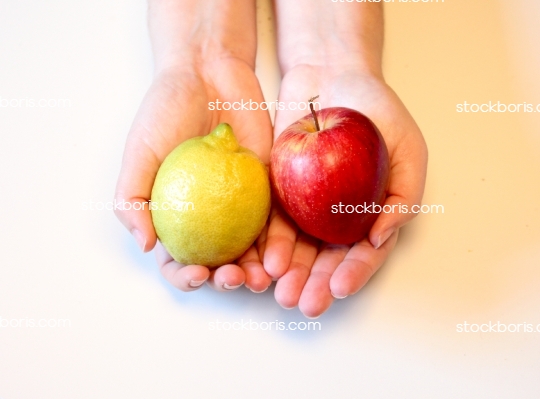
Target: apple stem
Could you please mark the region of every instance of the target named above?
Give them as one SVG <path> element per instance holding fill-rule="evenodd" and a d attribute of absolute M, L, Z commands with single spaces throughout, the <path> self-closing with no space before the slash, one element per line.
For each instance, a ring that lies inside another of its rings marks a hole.
<path fill-rule="evenodd" d="M 320 130 L 320 128 L 316 114 L 316 113 L 313 106 L 313 101 L 319 97 L 319 95 L 316 96 L 309 99 L 309 105 L 315 124 L 315 126 L 318 133 Z"/>

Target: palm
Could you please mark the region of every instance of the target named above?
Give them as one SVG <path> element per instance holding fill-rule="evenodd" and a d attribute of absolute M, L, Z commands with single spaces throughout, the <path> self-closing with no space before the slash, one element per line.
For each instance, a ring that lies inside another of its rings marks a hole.
<path fill-rule="evenodd" d="M 117 197 L 132 201 L 147 201 L 150 197 L 151 190 L 156 173 L 166 156 L 180 143 L 192 137 L 208 134 L 214 126 L 222 122 L 231 124 L 240 143 L 256 152 L 263 161 L 267 164 L 272 141 L 271 123 L 267 111 L 210 110 L 209 103 L 217 100 L 231 102 L 245 100 L 263 101 L 262 94 L 253 70 L 244 62 L 234 59 L 218 60 L 212 65 L 204 65 L 204 71 L 181 70 L 159 74 L 145 97 L 130 133 L 125 151 L 122 170 L 117 189 Z M 270 277 L 264 272 L 256 250 L 252 248 L 239 260 L 238 265 L 225 265 L 211 272 L 203 265 L 183 265 L 176 263 L 158 242 L 156 250 L 156 256 L 163 274 L 172 284 L 185 291 L 195 288 L 198 282 L 208 280 L 210 284 L 219 290 L 237 286 L 244 283 L 255 291 L 261 291 L 271 283 Z M 149 211 L 139 211 L 135 214 L 124 211 L 118 215 L 125 224 L 137 224 L 139 229 L 144 229 L 145 237 L 151 237 L 144 248 L 149 251 L 157 242 Z"/>
<path fill-rule="evenodd" d="M 298 230 L 282 211 L 278 209 L 273 212 L 267 236 L 264 264 L 268 273 L 278 280 L 275 293 L 276 299 L 283 307 L 290 308 L 298 305 L 305 316 L 316 317 L 326 311 L 335 298 L 342 298 L 358 291 L 382 264 L 395 244 L 399 227 L 407 222 L 412 216 L 404 214 L 381 214 L 372 229 L 368 238 L 351 246 L 322 243 Z M 391 161 L 390 184 L 386 203 L 414 204 L 420 202 L 425 179 L 427 152 L 421 133 L 411 116 L 394 92 L 381 80 L 350 71 L 336 73 L 323 67 L 303 66 L 290 70 L 283 79 L 279 100 L 285 102 L 303 102 L 317 94 L 322 107 L 342 106 L 355 109 L 369 116 L 379 128 L 386 141 Z M 287 111 L 279 111 L 276 116 L 275 137 L 279 135 L 288 125 L 305 115 L 306 111 Z M 379 237 L 391 228 L 395 228 L 389 239 L 377 249 Z"/>

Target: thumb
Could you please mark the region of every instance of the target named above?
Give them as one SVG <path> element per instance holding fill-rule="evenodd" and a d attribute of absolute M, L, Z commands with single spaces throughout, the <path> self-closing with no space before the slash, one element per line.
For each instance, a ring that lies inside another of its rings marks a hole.
<path fill-rule="evenodd" d="M 369 240 L 375 248 L 380 248 L 392 234 L 416 216 L 413 206 L 421 204 L 425 182 L 427 163 L 427 148 L 421 134 L 412 134 L 402 141 L 393 154 L 390 175 L 389 187 L 383 209 L 372 228 L 369 235 Z"/>
<path fill-rule="evenodd" d="M 149 202 L 154 181 L 160 166 L 167 155 L 181 142 L 190 137 L 198 135 L 204 128 L 204 123 L 200 123 L 201 118 L 195 117 L 197 109 L 204 109 L 206 98 L 203 94 L 192 96 L 190 91 L 186 89 L 181 76 L 174 74 L 162 74 L 155 79 L 141 105 L 128 135 L 115 195 L 116 202 L 124 205 L 115 210 L 116 216 L 133 235 L 141 249 L 145 252 L 152 250 L 157 242 L 157 236 L 153 226 Z M 190 101 L 185 100 L 188 96 Z"/>
<path fill-rule="evenodd" d="M 134 140 L 130 137 L 126 146 L 121 170 L 116 189 L 115 198 L 115 215 L 130 232 L 143 252 L 149 251 L 156 245 L 157 237 L 153 225 L 150 210 L 150 199 L 153 182 L 159 166 L 148 157 L 144 157 L 145 151 L 137 145 L 138 140 Z"/>

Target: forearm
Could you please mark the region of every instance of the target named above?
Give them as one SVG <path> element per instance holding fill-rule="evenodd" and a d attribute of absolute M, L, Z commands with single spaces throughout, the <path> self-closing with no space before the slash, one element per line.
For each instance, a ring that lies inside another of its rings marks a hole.
<path fill-rule="evenodd" d="M 278 53 L 283 74 L 295 66 L 304 64 L 328 66 L 337 65 L 344 67 L 358 68 L 367 73 L 382 76 L 381 65 L 382 61 L 383 33 L 383 11 L 381 3 L 343 3 L 326 0 L 274 0 L 275 4 L 278 33 Z"/>
<path fill-rule="evenodd" d="M 156 71 L 196 64 L 201 65 L 207 62 L 217 61 L 222 57 L 235 57 L 244 61 L 250 65 L 254 66 L 256 51 L 256 11 L 255 0 L 149 0 L 149 27 L 156 67 Z"/>

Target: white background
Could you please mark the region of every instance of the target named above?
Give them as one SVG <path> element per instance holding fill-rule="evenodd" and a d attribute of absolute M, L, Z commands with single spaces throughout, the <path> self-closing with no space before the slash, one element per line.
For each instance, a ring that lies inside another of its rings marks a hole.
<path fill-rule="evenodd" d="M 142 0 L 73 1 L 1 0 L 0 5 L 0 99 L 70 99 L 71 107 L 0 107 L 0 316 L 4 319 L 69 319 L 69 328 L 5 327 L 0 329 L 0 399 L 67 398 L 405 398 L 537 398 L 540 391 L 540 333 L 458 333 L 455 326 L 462 323 L 540 324 L 540 115 L 535 113 L 456 113 L 456 104 L 464 102 L 540 103 L 540 3 L 535 0 L 447 0 L 442 4 L 387 4 L 385 70 L 387 80 L 403 99 L 425 134 L 431 154 L 424 204 L 444 204 L 445 214 L 422 215 L 403 230 L 397 247 L 383 268 L 360 293 L 334 304 L 319 320 L 322 331 L 211 331 L 208 323 L 218 321 L 307 322 L 298 310 L 283 310 L 273 300 L 273 288 L 258 296 L 245 289 L 221 295 L 206 288 L 186 295 L 170 287 L 159 274 L 152 254 L 141 255 L 134 241 L 110 211 L 83 211 L 84 201 L 111 201 L 126 134 L 152 76 L 152 61 L 146 27 L 146 3 Z M 260 42 L 258 68 L 267 101 L 276 101 L 279 81 L 269 4 L 262 0 L 259 9 Z"/>

